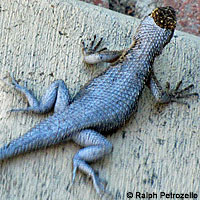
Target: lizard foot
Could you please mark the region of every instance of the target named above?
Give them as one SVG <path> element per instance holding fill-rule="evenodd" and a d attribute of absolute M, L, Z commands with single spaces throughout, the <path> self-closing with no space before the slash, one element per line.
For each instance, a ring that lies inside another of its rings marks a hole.
<path fill-rule="evenodd" d="M 74 184 L 77 171 L 77 170 L 79 167 L 83 169 L 82 170 L 89 174 L 89 175 L 92 179 L 94 187 L 98 195 L 102 198 L 102 197 L 106 197 L 106 199 L 108 199 L 113 195 L 107 190 L 106 189 L 107 183 L 108 182 L 103 179 L 100 178 L 94 171 L 91 167 L 84 162 L 83 161 L 74 159 L 73 164 L 73 169 L 72 182 L 70 188 L 69 186 L 70 190 L 73 184 Z M 83 170 L 84 169 L 86 170 Z"/>
<path fill-rule="evenodd" d="M 96 190 L 97 194 L 99 194 L 99 195 L 102 199 L 105 198 L 106 200 L 111 199 L 113 199 L 113 196 L 110 191 L 106 190 L 107 182 L 108 181 L 104 181 L 106 180 L 99 178 L 95 173 L 95 176 L 91 178 L 93 178 L 93 183 Z"/>
<path fill-rule="evenodd" d="M 27 82 L 25 82 L 24 86 L 19 85 L 15 79 L 12 73 L 10 73 L 10 76 L 12 80 L 11 83 L 4 82 L 8 85 L 12 87 L 23 94 L 26 98 L 29 104 L 27 108 L 15 108 L 8 111 L 6 112 L 17 112 L 21 111 L 28 112 L 33 112 L 39 114 L 44 114 L 50 112 L 53 108 L 55 113 L 56 112 L 63 111 L 71 102 L 71 98 L 69 94 L 69 92 L 66 85 L 65 85 L 64 81 L 60 80 L 57 80 L 52 83 L 47 89 L 45 93 L 42 97 L 40 101 L 38 101 L 31 91 L 27 89 Z"/>
<path fill-rule="evenodd" d="M 14 108 L 7 111 L 8 112 L 26 112 L 33 111 L 37 113 L 40 113 L 40 110 L 38 109 L 39 103 L 31 91 L 27 89 L 27 81 L 25 81 L 24 86 L 19 85 L 15 79 L 13 74 L 11 73 L 10 72 L 11 82 L 12 83 L 5 83 L 9 86 L 20 92 L 25 95 L 27 99 L 30 106 L 29 106 L 26 108 Z"/>
<path fill-rule="evenodd" d="M 87 46 L 83 40 L 81 41 L 82 45 L 82 52 L 84 56 L 89 55 L 96 53 L 99 53 L 107 49 L 108 48 L 103 48 L 99 50 L 97 50 L 99 47 L 103 39 L 104 38 L 100 38 L 99 42 L 98 40 L 97 42 L 97 38 L 95 34 L 94 37 L 91 42 L 90 42 Z"/>
<path fill-rule="evenodd" d="M 94 38 L 87 46 L 83 40 L 82 43 L 82 47 L 83 61 L 88 64 L 95 64 L 104 62 L 109 63 L 115 63 L 115 61 L 119 59 L 120 55 L 121 56 L 124 51 L 125 50 L 111 51 L 106 48 L 103 48 L 99 49 L 99 47 L 103 39 L 104 38 L 100 38 L 98 41 L 96 35 L 94 35 Z"/>
<path fill-rule="evenodd" d="M 164 103 L 168 103 L 167 104 L 171 102 L 175 102 L 180 104 L 187 105 L 189 109 L 190 106 L 189 103 L 186 102 L 179 99 L 188 98 L 194 96 L 199 96 L 199 94 L 195 92 L 189 92 L 192 88 L 193 90 L 194 85 L 192 84 L 182 89 L 180 89 L 181 84 L 182 86 L 182 81 L 183 80 L 179 81 L 174 89 L 171 89 L 170 84 L 168 81 L 166 84 L 166 95 L 167 97 L 165 102 L 164 100 Z"/>
<path fill-rule="evenodd" d="M 2 80 L 4 83 L 5 84 L 10 87 L 15 89 L 16 90 L 17 90 L 25 94 L 28 93 L 30 93 L 31 96 L 31 92 L 29 90 L 28 92 L 27 85 L 27 81 L 25 81 L 24 86 L 20 86 L 15 79 L 13 74 L 11 73 L 9 73 L 9 75 L 11 79 L 11 83 L 9 82 L 5 82 L 7 81 Z M 29 107 L 27 108 L 16 108 L 8 110 L 7 112 L 12 112 L 25 111 L 29 111 L 32 109 Z"/>

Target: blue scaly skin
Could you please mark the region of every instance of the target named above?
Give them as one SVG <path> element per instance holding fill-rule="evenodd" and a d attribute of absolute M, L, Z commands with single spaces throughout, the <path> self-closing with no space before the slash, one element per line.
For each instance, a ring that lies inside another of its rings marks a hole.
<path fill-rule="evenodd" d="M 27 97 L 30 107 L 23 109 L 13 109 L 10 111 L 29 111 L 41 114 L 49 112 L 54 107 L 54 114 L 41 122 L 21 137 L 11 141 L 0 149 L 0 161 L 20 154 L 52 145 L 68 140 L 72 140 L 83 148 L 76 153 L 73 159 L 73 183 L 75 178 L 77 169 L 81 170 L 91 177 L 95 188 L 98 194 L 102 195 L 106 193 L 105 184 L 95 173 L 88 163 L 95 161 L 112 152 L 112 145 L 103 135 L 104 133 L 115 129 L 122 126 L 131 116 L 137 110 L 138 100 L 145 85 L 148 85 L 158 102 L 162 104 L 173 102 L 175 101 L 181 103 L 180 98 L 196 95 L 196 93 L 186 93 L 193 85 L 179 91 L 180 82 L 174 90 L 169 90 L 169 83 L 166 92 L 162 89 L 155 76 L 152 67 L 155 57 L 159 55 L 167 43 L 169 43 L 173 35 L 176 24 L 176 17 L 174 9 L 170 7 L 164 7 L 156 9 L 142 21 L 133 39 L 133 44 L 127 49 L 123 51 L 109 51 L 105 49 L 97 51 L 100 41 L 95 47 L 93 41 L 88 49 L 83 42 L 84 62 L 91 64 L 102 62 L 113 62 L 113 64 L 103 73 L 86 84 L 75 97 L 71 99 L 66 86 L 62 80 L 54 81 L 40 101 L 35 98 L 30 91 L 18 84 L 12 75 L 12 82 L 16 89 L 23 93 Z"/>

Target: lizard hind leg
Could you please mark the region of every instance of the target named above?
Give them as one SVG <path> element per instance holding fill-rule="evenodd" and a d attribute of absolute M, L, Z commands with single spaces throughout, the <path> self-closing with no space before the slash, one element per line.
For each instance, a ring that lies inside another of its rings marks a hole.
<path fill-rule="evenodd" d="M 13 109 L 9 110 L 12 112 L 25 111 L 31 111 L 40 114 L 48 113 L 52 108 L 54 108 L 54 112 L 57 112 L 62 111 L 70 104 L 71 100 L 68 90 L 64 82 L 65 81 L 59 80 L 55 81 L 51 84 L 42 97 L 40 101 L 38 101 L 31 91 L 26 88 L 26 86 L 24 87 L 19 85 L 14 78 L 12 74 L 11 75 L 12 81 L 12 85 L 13 85 L 15 89 L 19 91 L 25 95 L 28 101 L 29 105 L 27 108 L 21 108 Z"/>
<path fill-rule="evenodd" d="M 106 191 L 105 186 L 106 186 L 105 181 L 99 178 L 95 172 L 90 166 L 88 163 L 93 162 L 101 158 L 112 151 L 112 144 L 103 136 L 94 130 L 86 129 L 72 136 L 72 140 L 76 143 L 84 147 L 84 148 L 80 149 L 75 155 L 73 159 L 73 172 L 72 185 L 74 182 L 77 170 L 78 169 L 82 171 L 91 177 L 96 191 L 100 196 L 104 195 L 106 193 L 110 195 L 109 192 Z"/>

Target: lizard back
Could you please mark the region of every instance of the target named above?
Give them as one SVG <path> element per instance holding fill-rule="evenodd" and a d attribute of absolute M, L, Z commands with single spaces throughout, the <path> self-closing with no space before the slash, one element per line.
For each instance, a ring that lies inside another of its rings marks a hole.
<path fill-rule="evenodd" d="M 102 132 L 117 128 L 127 121 L 136 110 L 139 97 L 148 79 L 155 57 L 161 53 L 163 48 L 170 40 L 173 34 L 173 30 L 162 28 L 156 24 L 152 16 L 147 16 L 141 23 L 134 37 L 134 43 L 127 51 L 125 56 L 122 61 L 111 67 L 102 74 L 92 80 L 84 87 L 80 91 L 75 97 L 73 102 L 66 111 L 69 114 L 63 114 L 63 116 L 75 116 L 73 121 L 77 121 L 77 126 L 81 128 L 92 128 Z"/>

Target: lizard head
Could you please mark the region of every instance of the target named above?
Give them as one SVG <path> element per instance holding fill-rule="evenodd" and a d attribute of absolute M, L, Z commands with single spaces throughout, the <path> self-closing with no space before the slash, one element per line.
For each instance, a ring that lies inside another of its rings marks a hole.
<path fill-rule="evenodd" d="M 154 9 L 150 15 L 154 20 L 157 25 L 162 28 L 167 29 L 174 30 L 176 26 L 176 14 L 175 9 L 170 6 L 166 6 L 168 7 L 161 7 Z"/>

